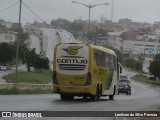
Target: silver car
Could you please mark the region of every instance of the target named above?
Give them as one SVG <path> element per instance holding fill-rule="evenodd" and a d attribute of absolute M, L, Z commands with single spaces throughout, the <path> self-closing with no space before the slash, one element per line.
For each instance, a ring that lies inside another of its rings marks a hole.
<path fill-rule="evenodd" d="M 6 71 L 7 70 L 6 66 L 0 66 L 0 70 L 2 71 Z"/>

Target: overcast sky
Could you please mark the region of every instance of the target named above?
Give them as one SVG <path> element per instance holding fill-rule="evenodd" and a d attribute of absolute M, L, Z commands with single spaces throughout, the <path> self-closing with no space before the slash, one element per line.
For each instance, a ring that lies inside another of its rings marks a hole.
<path fill-rule="evenodd" d="M 23 2 L 41 18 L 45 21 L 49 23 L 52 19 L 63 18 L 70 20 L 78 19 L 87 20 L 88 18 L 88 8 L 82 5 L 76 4 L 71 3 L 72 0 L 23 0 Z M 117 21 L 122 18 L 128 18 L 135 22 L 147 22 L 152 23 L 156 21 L 160 21 L 160 0 L 114 0 L 114 21 Z M 112 0 L 74 0 L 82 3 L 87 4 L 91 3 L 92 5 L 102 3 L 109 3 L 109 5 L 101 6 L 97 6 L 91 9 L 91 20 L 95 20 L 100 21 L 101 17 L 104 16 L 109 20 L 111 19 Z M 14 22 L 18 22 L 18 18 L 19 4 L 18 4 L 9 9 L 2 12 L 0 12 L 0 19 L 5 19 L 3 20 Z M 23 5 L 22 6 L 22 20 L 20 20 L 24 23 L 28 22 L 32 22 L 35 20 L 41 21 L 35 16 Z M 0 11 L 8 7 L 18 1 L 19 0 L 0 0 Z"/>

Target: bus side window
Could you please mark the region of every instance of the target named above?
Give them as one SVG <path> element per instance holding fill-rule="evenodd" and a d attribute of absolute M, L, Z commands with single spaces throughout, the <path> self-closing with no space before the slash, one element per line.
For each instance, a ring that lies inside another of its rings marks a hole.
<path fill-rule="evenodd" d="M 111 63 L 112 67 L 111 65 L 112 69 L 114 69 L 114 59 L 112 55 L 111 56 Z"/>
<path fill-rule="evenodd" d="M 113 56 L 113 62 L 114 68 L 117 72 L 117 60 L 115 56 Z"/>
<path fill-rule="evenodd" d="M 93 50 L 93 54 L 94 64 L 97 65 L 97 60 L 96 57 L 97 59 L 97 54 L 96 50 Z"/>
<path fill-rule="evenodd" d="M 100 64 L 98 65 L 103 66 L 103 51 L 102 53 L 100 50 L 99 59 Z"/>
<path fill-rule="evenodd" d="M 109 58 L 107 53 L 105 53 L 105 65 L 106 67 L 109 66 Z"/>
<path fill-rule="evenodd" d="M 96 65 L 101 66 L 101 61 L 100 56 L 101 58 L 100 51 L 98 51 L 98 56 L 97 61 L 98 59 L 98 64 Z"/>
<path fill-rule="evenodd" d="M 108 55 L 108 62 L 110 68 L 111 66 L 111 55 Z"/>
<path fill-rule="evenodd" d="M 105 53 L 101 51 L 99 51 L 99 59 L 98 57 L 99 61 L 99 66 L 104 67 L 105 65 Z"/>
<path fill-rule="evenodd" d="M 101 58 L 102 62 L 102 65 L 104 68 L 105 64 L 105 54 L 106 53 L 102 52 L 102 60 Z"/>

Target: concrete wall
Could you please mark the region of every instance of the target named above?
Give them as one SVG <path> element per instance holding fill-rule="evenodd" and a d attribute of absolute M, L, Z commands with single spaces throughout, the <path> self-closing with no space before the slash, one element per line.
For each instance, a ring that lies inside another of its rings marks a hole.
<path fill-rule="evenodd" d="M 45 90 L 52 90 L 52 84 L 30 84 L 20 83 L 16 83 L 16 88 L 20 90 L 38 90 L 36 89 Z M 3 84 L 0 84 L 0 89 L 9 89 L 7 90 L 14 88 L 15 87 L 15 83 L 7 83 Z"/>

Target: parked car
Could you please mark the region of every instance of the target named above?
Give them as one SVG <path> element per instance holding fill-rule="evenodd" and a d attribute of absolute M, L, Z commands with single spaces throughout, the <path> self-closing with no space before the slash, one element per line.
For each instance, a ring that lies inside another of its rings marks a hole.
<path fill-rule="evenodd" d="M 118 94 L 121 93 L 126 93 L 126 95 L 131 95 L 131 82 L 128 78 L 128 76 L 120 76 L 120 80 L 118 84 Z"/>
<path fill-rule="evenodd" d="M 34 72 L 34 70 L 35 72 L 34 67 L 30 67 L 30 72 Z"/>
<path fill-rule="evenodd" d="M 0 70 L 2 71 L 6 71 L 7 70 L 6 66 L 0 66 Z"/>

